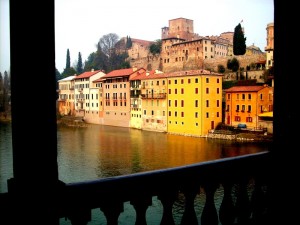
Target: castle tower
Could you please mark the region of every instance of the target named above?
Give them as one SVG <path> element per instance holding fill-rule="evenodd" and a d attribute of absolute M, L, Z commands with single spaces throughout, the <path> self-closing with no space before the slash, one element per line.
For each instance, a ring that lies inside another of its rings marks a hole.
<path fill-rule="evenodd" d="M 274 23 L 270 23 L 268 24 L 267 25 L 267 29 L 266 27 L 267 33 L 267 47 L 266 45 L 265 50 L 267 58 L 266 67 L 267 69 L 273 66 L 273 60 L 274 42 Z"/>
<path fill-rule="evenodd" d="M 182 18 L 179 18 L 175 19 L 169 20 L 169 27 L 163 27 L 162 30 L 162 39 L 171 38 L 178 38 L 188 40 L 192 40 L 194 36 L 193 20 Z"/>

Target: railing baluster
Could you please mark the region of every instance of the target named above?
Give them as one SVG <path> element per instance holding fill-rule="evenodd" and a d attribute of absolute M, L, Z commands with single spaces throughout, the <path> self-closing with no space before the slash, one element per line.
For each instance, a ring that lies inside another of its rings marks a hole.
<path fill-rule="evenodd" d="M 102 212 L 103 212 L 105 216 L 107 221 L 107 225 L 118 225 L 118 220 L 120 213 L 124 211 L 124 207 L 123 202 L 120 202 L 112 200 L 113 201 L 107 202 L 104 203 L 106 204 L 101 205 L 100 208 Z"/>
<path fill-rule="evenodd" d="M 268 192 L 267 190 L 263 191 L 264 188 L 267 188 L 261 182 L 261 181 L 258 177 L 255 182 L 255 187 L 252 195 L 251 202 L 252 214 L 252 218 L 253 224 L 258 224 L 256 225 L 262 224 L 266 224 L 266 220 L 268 215 L 268 211 L 267 210 L 269 207 L 268 202 L 268 198 L 267 194 Z"/>
<path fill-rule="evenodd" d="M 218 185 L 214 183 L 211 182 L 204 185 L 203 186 L 204 190 L 206 194 L 206 199 L 205 203 L 201 217 L 201 225 L 218 225 L 218 216 L 214 201 L 214 195 L 218 187 Z"/>
<path fill-rule="evenodd" d="M 152 205 L 152 197 L 150 196 L 141 196 L 138 198 L 136 198 L 130 201 L 130 202 L 133 206 L 135 208 L 136 214 L 136 220 L 135 225 L 147 225 L 146 220 L 146 212 L 149 206 Z"/>
<path fill-rule="evenodd" d="M 247 185 L 248 183 L 246 179 L 242 179 L 237 187 L 238 187 L 237 194 L 236 204 L 237 220 L 238 224 L 245 225 L 249 224 L 250 216 L 250 203 L 248 194 Z"/>
<path fill-rule="evenodd" d="M 76 209 L 72 211 L 68 217 L 70 220 L 72 225 L 87 225 L 88 222 L 91 221 L 91 210 L 86 208 L 76 207 Z"/>
<path fill-rule="evenodd" d="M 162 219 L 160 225 L 175 225 L 172 209 L 173 209 L 173 205 L 178 196 L 178 192 L 176 191 L 168 190 L 158 195 L 158 198 L 161 202 L 163 206 L 163 214 Z"/>
<path fill-rule="evenodd" d="M 229 182 L 225 182 L 223 183 L 224 193 L 223 199 L 222 201 L 219 212 L 219 219 L 222 225 L 231 225 L 234 223 L 235 217 L 235 212 L 232 196 L 232 188 L 233 184 Z"/>
<path fill-rule="evenodd" d="M 199 192 L 200 188 L 198 185 L 194 185 L 194 186 L 191 187 L 191 186 L 188 187 L 183 189 L 182 191 L 185 197 L 185 207 L 181 222 L 181 225 L 198 225 L 198 222 L 194 206 L 194 201 L 196 196 Z"/>

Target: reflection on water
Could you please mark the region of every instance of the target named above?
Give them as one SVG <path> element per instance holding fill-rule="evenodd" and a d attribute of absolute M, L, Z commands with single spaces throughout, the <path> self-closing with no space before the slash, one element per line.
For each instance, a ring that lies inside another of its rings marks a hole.
<path fill-rule="evenodd" d="M 58 143 L 58 161 L 59 179 L 67 183 L 85 181 L 100 178 L 134 173 L 186 165 L 210 160 L 259 152 L 268 150 L 268 145 L 263 143 L 259 144 L 251 143 L 235 143 L 231 141 L 182 136 L 118 127 L 95 125 L 90 125 L 87 127 L 82 128 L 67 127 L 59 126 L 57 131 Z M 6 124 L 0 123 L 0 192 L 7 192 L 7 179 L 13 177 L 12 168 L 12 154 L 11 131 L 10 124 Z M 162 206 L 157 197 L 153 197 L 152 205 L 147 209 L 147 224 L 160 225 L 162 214 Z M 134 224 L 136 216 L 133 206 L 127 201 L 124 205 L 124 212 L 120 214 L 119 220 L 119 224 Z M 175 203 L 173 208 L 175 224 L 180 224 L 184 208 L 184 196 L 180 194 L 178 199 Z M 104 215 L 98 208 L 92 211 L 92 221 L 87 224 L 92 225 L 106 224 L 106 220 Z M 204 191 L 200 190 L 195 200 L 195 211 L 197 215 L 201 214 L 204 205 L 196 203 L 204 202 L 205 198 Z M 222 187 L 220 187 L 216 193 L 215 197 L 217 210 L 220 206 L 220 200 L 222 196 Z M 59 225 L 71 225 L 71 221 L 62 218 Z M 200 224 L 200 215 L 198 219 Z"/>
<path fill-rule="evenodd" d="M 96 125 L 90 125 L 86 128 L 62 127 L 58 127 L 58 159 L 60 179 L 67 183 L 128 174 L 173 167 L 182 166 L 199 162 L 240 155 L 254 153 L 267 150 L 266 144 L 243 143 L 234 143 L 230 141 L 183 136 L 126 128 Z"/>

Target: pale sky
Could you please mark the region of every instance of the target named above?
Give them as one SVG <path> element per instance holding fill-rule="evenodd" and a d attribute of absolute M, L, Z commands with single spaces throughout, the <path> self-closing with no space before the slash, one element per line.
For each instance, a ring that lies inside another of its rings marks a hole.
<path fill-rule="evenodd" d="M 169 25 L 169 20 L 182 17 L 188 19 L 193 20 L 194 26 L 194 32 L 204 36 L 219 35 L 224 32 L 234 32 L 235 26 L 242 21 L 241 25 L 244 28 L 247 46 L 254 44 L 263 51 L 266 45 L 266 28 L 268 23 L 274 22 L 274 5 L 273 0 L 174 0 L 170 1 L 156 0 L 149 1 L 139 0 L 109 0 L 105 1 L 95 0 L 55 0 L 55 25 L 56 67 L 61 73 L 65 67 L 67 50 L 70 49 L 71 67 L 78 58 L 78 53 L 81 52 L 83 63 L 88 58 L 89 54 L 96 51 L 96 44 L 102 36 L 111 33 L 116 33 L 120 38 L 128 36 L 132 38 L 153 41 L 161 38 L 161 28 Z M 9 26 L 5 25 L 9 20 L 3 17 L 8 16 L 8 7 L 2 7 L 8 5 L 8 0 L 0 0 L 1 4 L 1 45 L 0 71 L 9 70 L 9 48 L 7 49 Z"/>

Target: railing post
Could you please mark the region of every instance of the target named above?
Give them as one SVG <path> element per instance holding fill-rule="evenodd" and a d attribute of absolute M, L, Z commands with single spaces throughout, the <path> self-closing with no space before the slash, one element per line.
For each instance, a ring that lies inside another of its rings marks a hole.
<path fill-rule="evenodd" d="M 203 185 L 204 190 L 206 195 L 206 199 L 205 203 L 201 217 L 201 224 L 204 225 L 218 225 L 218 216 L 214 201 L 214 195 L 218 187 L 219 186 L 215 183 L 211 182 Z"/>
<path fill-rule="evenodd" d="M 105 204 L 101 205 L 100 208 L 102 212 L 103 212 L 105 216 L 107 221 L 107 225 L 118 225 L 118 220 L 120 213 L 124 211 L 124 209 L 123 202 L 119 202 L 115 200 L 113 200 L 109 202 L 105 202 Z"/>
<path fill-rule="evenodd" d="M 235 217 L 235 210 L 232 198 L 232 188 L 233 184 L 229 181 L 227 181 L 223 183 L 224 194 L 222 202 L 220 207 L 219 214 L 219 219 L 222 225 L 231 225 L 234 223 Z"/>
<path fill-rule="evenodd" d="M 163 206 L 163 214 L 162 219 L 160 225 L 175 225 L 172 209 L 173 209 L 173 205 L 178 196 L 178 192 L 175 190 L 165 190 L 165 191 L 159 194 L 158 197 L 158 198 L 161 202 Z"/>
<path fill-rule="evenodd" d="M 135 225 L 147 225 L 146 220 L 146 212 L 149 206 L 152 205 L 152 197 L 150 196 L 141 196 L 138 198 L 133 199 L 130 203 L 134 206 L 136 213 L 136 220 Z"/>
<path fill-rule="evenodd" d="M 185 199 L 185 207 L 181 222 L 181 225 L 198 225 L 198 222 L 194 206 L 194 201 L 197 194 L 198 194 L 200 189 L 199 185 L 194 184 L 196 185 L 191 185 L 187 187 L 186 187 L 181 191 L 184 193 Z"/>

